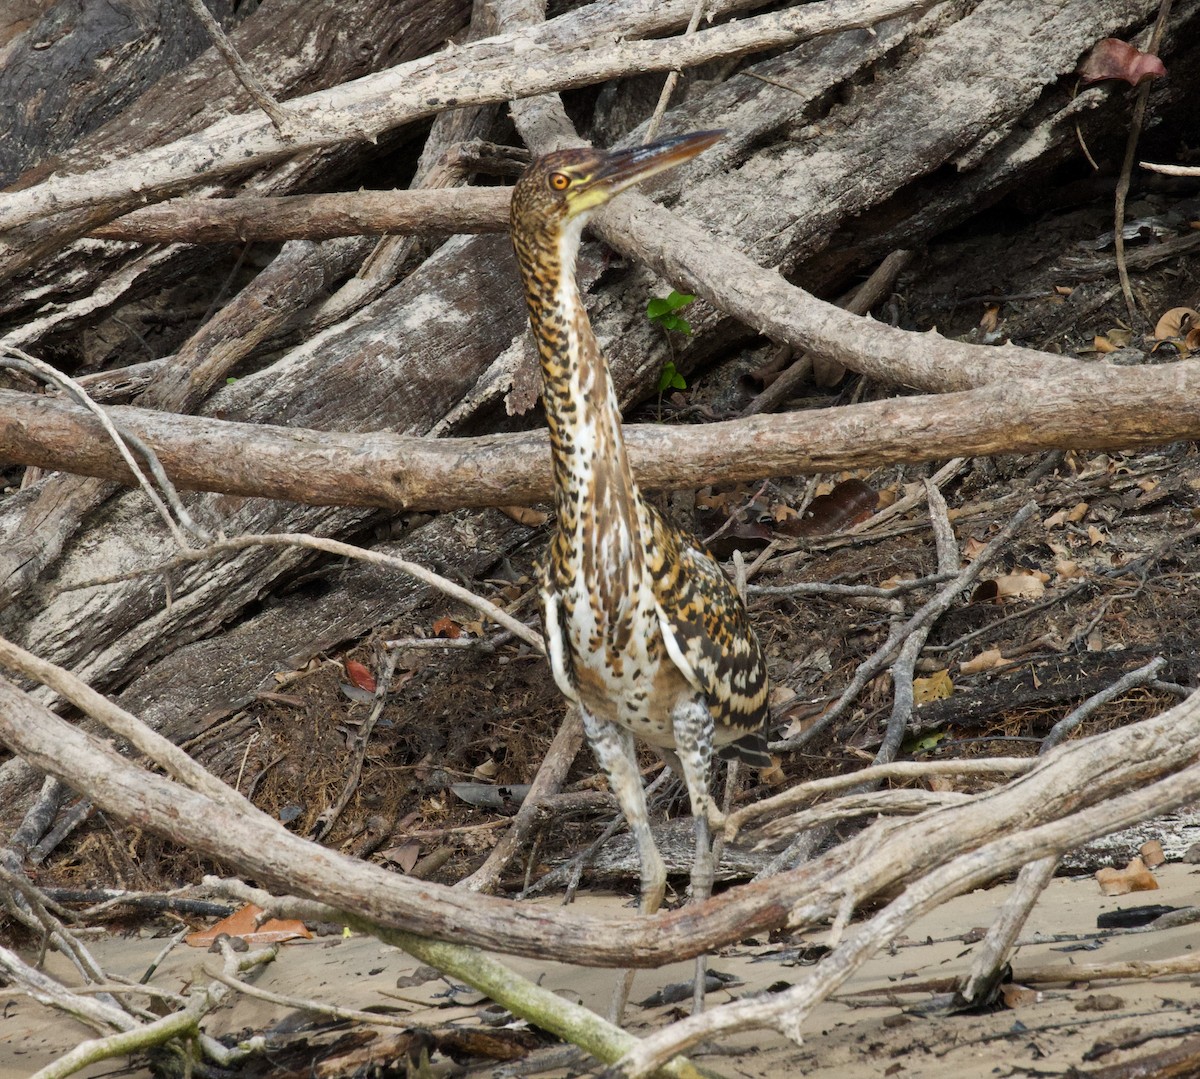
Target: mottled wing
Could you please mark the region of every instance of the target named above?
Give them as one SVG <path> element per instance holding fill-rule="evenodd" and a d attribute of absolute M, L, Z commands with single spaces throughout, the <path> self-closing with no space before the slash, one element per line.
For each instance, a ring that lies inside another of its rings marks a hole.
<path fill-rule="evenodd" d="M 761 648 L 738 595 L 711 555 L 694 541 L 674 531 L 655 514 L 656 556 L 651 565 L 660 622 L 669 654 L 691 685 L 704 694 L 714 718 L 720 752 L 724 757 L 732 753 L 758 767 L 770 767 L 765 732 L 768 716 L 768 678 Z"/>

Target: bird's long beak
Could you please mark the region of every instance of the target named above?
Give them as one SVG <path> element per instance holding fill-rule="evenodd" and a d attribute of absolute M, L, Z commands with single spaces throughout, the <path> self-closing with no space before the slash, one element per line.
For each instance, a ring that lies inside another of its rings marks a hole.
<path fill-rule="evenodd" d="M 636 148 L 611 153 L 596 171 L 587 187 L 588 203 L 597 204 L 607 200 L 636 183 L 687 161 L 723 138 L 726 133 L 722 129 L 697 132 L 662 140 Z"/>

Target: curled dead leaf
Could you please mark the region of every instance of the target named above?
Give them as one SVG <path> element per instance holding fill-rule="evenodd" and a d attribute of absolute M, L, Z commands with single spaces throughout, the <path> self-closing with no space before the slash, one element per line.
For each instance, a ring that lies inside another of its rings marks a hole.
<path fill-rule="evenodd" d="M 959 668 L 960 674 L 968 675 L 990 670 L 1002 665 L 1005 661 L 999 649 L 988 649 L 969 660 L 960 663 Z"/>
<path fill-rule="evenodd" d="M 550 518 L 550 514 L 546 511 L 525 506 L 516 505 L 498 506 L 500 511 L 518 523 L 530 527 L 542 527 Z"/>
<path fill-rule="evenodd" d="M 1001 995 L 1005 1006 L 1011 1009 L 1032 1005 L 1040 1002 L 1042 998 L 1042 993 L 1032 988 L 1013 983 L 1006 983 L 1001 986 Z"/>
<path fill-rule="evenodd" d="M 420 853 L 420 843 L 414 840 L 408 840 L 381 852 L 381 857 L 388 863 L 397 867 L 401 872 L 408 874 L 417 863 Z"/>
<path fill-rule="evenodd" d="M 856 478 L 850 478 L 838 483 L 827 492 L 814 497 L 805 511 L 803 518 L 777 520 L 777 531 L 786 535 L 801 536 L 825 535 L 840 531 L 869 518 L 876 510 L 879 501 L 877 493 L 867 484 Z"/>
<path fill-rule="evenodd" d="M 1166 70 L 1160 58 L 1153 54 L 1143 52 L 1132 45 L 1119 39 L 1112 37 L 1100 39 L 1077 70 L 1084 86 L 1104 81 L 1117 80 L 1127 81 L 1131 86 L 1137 86 L 1143 81 L 1165 76 Z"/>
<path fill-rule="evenodd" d="M 1002 602 L 1006 600 L 1021 599 L 1035 600 L 1043 597 L 1048 576 L 1043 573 L 1015 572 L 984 581 L 976 588 L 971 599 L 971 603 L 988 602 Z"/>
<path fill-rule="evenodd" d="M 1176 307 L 1168 310 L 1161 316 L 1156 324 L 1153 336 L 1159 341 L 1186 336 L 1200 321 L 1200 313 L 1189 307 Z"/>
<path fill-rule="evenodd" d="M 473 778 L 480 780 L 487 780 L 492 779 L 498 774 L 498 765 L 494 758 L 489 756 L 487 759 L 475 767 L 473 771 Z"/>

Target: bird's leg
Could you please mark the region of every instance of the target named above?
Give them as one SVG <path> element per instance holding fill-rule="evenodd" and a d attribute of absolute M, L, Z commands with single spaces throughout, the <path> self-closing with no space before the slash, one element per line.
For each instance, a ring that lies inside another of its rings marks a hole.
<path fill-rule="evenodd" d="M 711 827 L 723 828 L 723 816 L 712 800 L 709 789 L 709 778 L 714 732 L 714 721 L 707 705 L 702 701 L 693 700 L 679 703 L 671 714 L 676 751 L 688 791 L 695 823 L 696 845 L 691 877 L 692 903 L 703 903 L 711 894 L 715 872 L 713 861 Z M 706 971 L 706 956 L 701 955 L 696 958 L 693 1000 L 693 1015 L 704 1011 Z"/>
<path fill-rule="evenodd" d="M 585 708 L 580 708 L 587 737 L 625 817 L 638 849 L 640 868 L 640 909 L 643 914 L 653 914 L 660 908 L 665 893 L 666 871 L 651 831 L 646 801 L 632 735 L 623 727 L 595 718 Z M 620 1025 L 635 973 L 632 968 L 620 973 L 610 1006 L 609 1020 Z"/>

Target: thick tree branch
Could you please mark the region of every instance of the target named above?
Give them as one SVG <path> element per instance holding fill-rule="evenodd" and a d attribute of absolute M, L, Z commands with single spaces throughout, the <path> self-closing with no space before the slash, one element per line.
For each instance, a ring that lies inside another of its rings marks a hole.
<path fill-rule="evenodd" d="M 506 232 L 511 191 L 500 186 L 433 190 L 368 191 L 274 197 L 246 196 L 228 199 L 179 199 L 140 209 L 93 230 L 90 235 L 98 238 L 151 243 L 215 243 L 256 241 L 281 242 L 293 239 L 324 239 L 347 235 L 467 233 Z"/>
<path fill-rule="evenodd" d="M 1086 367 L 1068 377 L 1020 380 L 960 393 L 888 400 L 828 410 L 756 417 L 695 427 L 627 426 L 633 468 L 645 487 L 657 489 L 973 455 L 1030 452 L 1059 447 L 1122 449 L 1200 437 L 1200 368 L 1182 363 L 1144 368 Z M 543 432 L 440 440 L 375 433 L 353 434 L 240 423 L 117 407 L 110 410 L 117 423 L 147 441 L 179 487 L 284 499 L 308 504 L 438 509 L 532 503 L 548 499 L 551 489 L 549 457 Z M 0 390 L 0 459 L 127 481 L 124 463 L 93 417 L 65 401 Z M 918 337 L 935 361 L 942 342 L 932 334 Z"/>

